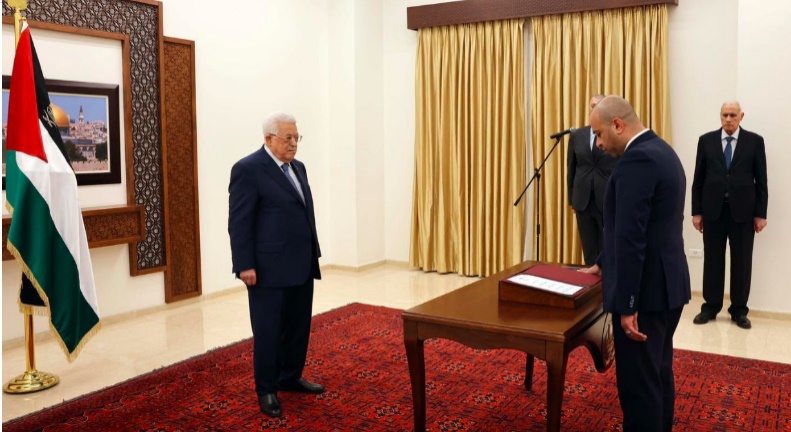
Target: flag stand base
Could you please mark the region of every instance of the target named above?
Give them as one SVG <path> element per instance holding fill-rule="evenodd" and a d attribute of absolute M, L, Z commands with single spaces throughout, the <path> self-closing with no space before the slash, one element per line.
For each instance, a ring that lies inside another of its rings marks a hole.
<path fill-rule="evenodd" d="M 7 393 L 18 394 L 31 393 L 47 389 L 56 385 L 59 383 L 59 378 L 55 375 L 47 372 L 32 370 L 34 371 L 29 371 L 12 379 L 3 386 L 3 391 Z"/>
<path fill-rule="evenodd" d="M 32 314 L 28 310 L 24 314 L 24 319 L 26 351 L 26 372 L 12 379 L 3 386 L 3 391 L 12 394 L 22 394 L 35 392 L 47 389 L 58 384 L 59 380 L 58 376 L 50 373 L 36 370 L 34 343 L 33 318 Z"/>

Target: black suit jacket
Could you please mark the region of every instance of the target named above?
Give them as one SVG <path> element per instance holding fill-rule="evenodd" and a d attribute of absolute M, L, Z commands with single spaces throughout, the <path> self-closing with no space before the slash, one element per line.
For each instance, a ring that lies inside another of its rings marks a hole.
<path fill-rule="evenodd" d="M 605 186 L 617 161 L 594 145 L 592 151 L 590 145 L 591 127 L 587 126 L 572 133 L 569 141 L 567 179 L 569 203 L 575 210 L 581 211 L 587 208 L 592 190 L 594 192 L 597 208 L 601 211 L 603 207 Z"/>
<path fill-rule="evenodd" d="M 768 200 L 767 169 L 764 140 L 761 136 L 741 128 L 735 150 L 733 154 L 730 169 L 726 171 L 724 155 L 721 138 L 722 129 L 706 133 L 699 138 L 695 170 L 692 187 L 692 215 L 702 215 L 707 220 L 716 220 L 720 217 L 725 194 L 729 193 L 730 209 L 733 220 L 740 223 L 751 222 L 754 217 L 766 218 Z"/>
<path fill-rule="evenodd" d="M 229 211 L 228 228 L 230 239 L 234 274 L 254 267 L 257 278 L 257 286 L 271 288 L 289 287 L 304 284 L 311 278 L 321 279 L 318 260 L 321 255 L 316 230 L 313 201 L 304 164 L 295 159 L 291 162 L 291 166 L 300 183 L 305 200 L 304 204 L 299 194 L 286 177 L 276 162 L 263 147 L 254 153 L 240 160 L 232 168 L 229 189 Z"/>
<path fill-rule="evenodd" d="M 682 164 L 673 149 L 650 129 L 638 137 L 628 147 L 615 168 L 606 189 L 604 215 L 605 247 L 597 262 L 601 267 L 605 310 L 623 315 L 631 315 L 638 311 L 655 312 L 670 310 L 683 306 L 691 299 L 690 279 L 682 235 L 685 199 L 686 179 Z"/>

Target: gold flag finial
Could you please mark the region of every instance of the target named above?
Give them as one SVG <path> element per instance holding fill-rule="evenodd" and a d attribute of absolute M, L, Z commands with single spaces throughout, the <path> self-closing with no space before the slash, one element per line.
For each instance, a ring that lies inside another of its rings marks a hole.
<path fill-rule="evenodd" d="M 27 0 L 6 0 L 9 6 L 14 9 L 14 13 L 15 35 L 15 46 L 18 45 L 22 28 L 22 23 L 25 19 L 21 12 L 27 8 Z"/>
<path fill-rule="evenodd" d="M 25 10 L 27 7 L 27 0 L 7 0 L 9 7 L 20 10 Z"/>

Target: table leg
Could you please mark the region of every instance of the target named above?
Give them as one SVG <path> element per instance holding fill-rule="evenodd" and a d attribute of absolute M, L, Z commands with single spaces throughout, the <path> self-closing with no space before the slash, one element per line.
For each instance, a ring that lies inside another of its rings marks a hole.
<path fill-rule="evenodd" d="M 547 426 L 546 430 L 550 432 L 560 432 L 561 415 L 567 363 L 567 356 L 562 343 L 552 343 L 547 345 L 547 356 L 546 361 L 548 374 L 547 395 Z"/>
<path fill-rule="evenodd" d="M 532 382 L 534 367 L 534 356 L 530 354 L 527 354 L 526 363 L 525 374 L 524 385 L 527 391 L 532 391 Z"/>
<path fill-rule="evenodd" d="M 425 432 L 426 414 L 425 385 L 424 341 L 418 339 L 417 323 L 404 320 L 404 340 L 407 356 L 412 389 L 414 420 L 414 428 L 415 432 Z"/>

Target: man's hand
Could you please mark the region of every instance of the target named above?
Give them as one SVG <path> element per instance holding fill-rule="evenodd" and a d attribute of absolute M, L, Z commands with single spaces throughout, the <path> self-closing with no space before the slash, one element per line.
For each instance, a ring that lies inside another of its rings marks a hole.
<path fill-rule="evenodd" d="M 702 233 L 703 231 L 703 220 L 702 215 L 694 215 L 692 219 L 693 224 L 696 230 Z"/>
<path fill-rule="evenodd" d="M 756 233 L 760 233 L 766 226 L 767 224 L 767 220 L 763 218 L 755 217 L 754 220 L 754 229 Z"/>
<path fill-rule="evenodd" d="M 591 274 L 600 275 L 601 271 L 600 267 L 596 264 L 592 266 L 587 268 L 583 268 L 579 269 L 579 271 L 584 273 Z"/>
<path fill-rule="evenodd" d="M 255 269 L 250 269 L 240 272 L 239 278 L 248 286 L 252 286 L 256 285 L 257 279 L 256 273 Z"/>
<path fill-rule="evenodd" d="M 638 313 L 631 315 L 621 315 L 621 325 L 627 337 L 633 340 L 640 342 L 647 340 L 647 335 L 640 333 L 638 327 L 638 320 L 637 322 Z"/>

